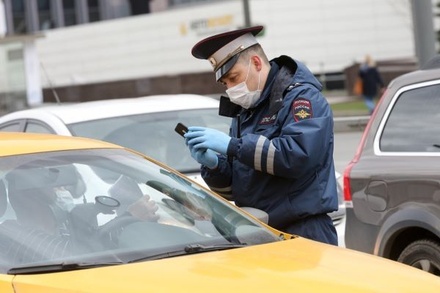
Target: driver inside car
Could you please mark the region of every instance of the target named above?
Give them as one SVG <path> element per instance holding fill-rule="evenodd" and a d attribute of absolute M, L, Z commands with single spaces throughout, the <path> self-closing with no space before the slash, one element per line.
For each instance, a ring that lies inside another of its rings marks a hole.
<path fill-rule="evenodd" d="M 15 213 L 16 219 L 6 221 L 0 225 L 0 234 L 5 234 L 8 241 L 0 243 L 2 253 L 8 256 L 10 262 L 18 264 L 58 258 L 76 254 L 80 251 L 91 249 L 103 249 L 99 248 L 82 247 L 88 238 L 80 237 L 91 234 L 77 233 L 79 231 L 89 231 L 93 236 L 100 227 L 93 227 L 92 221 L 86 215 L 82 220 L 83 212 L 88 210 L 76 211 L 80 207 L 90 207 L 88 213 L 96 217 L 97 213 L 94 207 L 98 203 L 76 203 L 83 195 L 83 202 L 86 188 L 82 178 L 74 166 L 68 166 L 73 169 L 65 175 L 69 177 L 69 184 L 62 185 L 58 183 L 65 183 L 60 171 L 64 171 L 68 169 L 58 168 L 45 168 L 17 169 L 10 172 L 6 177 L 9 201 Z M 158 208 L 154 201 L 151 201 L 148 195 L 144 195 L 127 204 L 125 213 L 116 215 L 116 217 L 132 217 L 140 221 L 157 221 L 158 217 L 156 213 Z M 72 180 L 73 173 L 76 178 Z"/>
<path fill-rule="evenodd" d="M 119 191 L 122 179 L 127 180 L 129 179 L 127 177 L 121 176 L 110 188 L 108 192 L 109 196 L 114 198 L 117 203 L 118 201 L 118 215 L 129 215 L 143 221 L 156 221 L 160 218 L 156 213 L 158 207 L 154 201 L 150 199 L 150 195 L 140 193 L 136 190 L 129 191 L 123 190 L 126 192 Z M 63 171 L 65 176 L 73 177 L 75 180 L 70 180 L 69 184 L 65 184 L 61 186 L 54 187 L 55 201 L 59 207 L 66 211 L 70 212 L 75 206 L 75 200 L 83 197 L 83 202 L 86 203 L 85 193 L 87 188 L 83 178 L 76 168 L 73 166 L 66 166 L 68 171 L 68 172 Z M 108 209 L 107 213 L 113 213 L 113 209 Z M 118 192 L 122 193 L 122 197 L 118 195 Z M 123 187 L 126 188 L 126 182 Z M 133 182 L 137 186 L 137 184 Z"/>

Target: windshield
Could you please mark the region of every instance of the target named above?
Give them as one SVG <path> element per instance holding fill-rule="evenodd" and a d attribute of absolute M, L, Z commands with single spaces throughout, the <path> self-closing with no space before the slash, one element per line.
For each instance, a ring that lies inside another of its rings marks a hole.
<path fill-rule="evenodd" d="M 203 126 L 216 129 L 225 133 L 229 132 L 231 118 L 218 116 L 218 108 L 212 108 L 208 109 L 199 109 L 176 111 L 150 113 L 146 113 L 138 115 L 129 115 L 82 122 L 68 125 L 69 128 L 74 135 L 92 138 L 110 142 L 127 147 L 148 155 L 183 173 L 199 172 L 200 166 L 191 156 L 184 142 L 183 138 L 173 131 L 176 125 L 179 121 L 187 126 Z"/>
<path fill-rule="evenodd" d="M 226 201 L 216 197 L 202 187 L 129 151 L 118 149 L 101 149 L 97 150 L 65 151 L 0 158 L 0 271 L 20 273 L 17 268 L 36 266 L 31 272 L 38 274 L 40 266 L 54 264 L 98 264 L 123 263 L 200 252 L 206 248 L 227 247 L 258 244 L 280 240 L 279 237 Z"/>

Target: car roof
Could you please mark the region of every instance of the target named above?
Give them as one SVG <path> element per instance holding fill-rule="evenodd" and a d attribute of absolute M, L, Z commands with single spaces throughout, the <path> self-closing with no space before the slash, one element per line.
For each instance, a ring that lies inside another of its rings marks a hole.
<path fill-rule="evenodd" d="M 219 101 L 213 98 L 205 96 L 192 94 L 176 94 L 174 95 L 156 95 L 143 97 L 131 98 L 111 99 L 76 103 L 56 104 L 48 106 L 46 105 L 36 108 L 12 112 L 3 116 L 0 121 L 21 118 L 38 117 L 49 114 L 57 117 L 67 124 L 75 123 L 84 121 L 101 119 L 120 116 L 133 115 L 145 113 L 151 113 L 175 111 L 191 109 L 203 109 L 210 108 L 214 109 L 218 108 Z"/>
<path fill-rule="evenodd" d="M 49 134 L 20 133 L 8 132 L 0 132 L 0 156 L 5 156 L 27 154 L 54 151 L 86 149 L 111 148 L 122 148 L 124 147 L 105 142 L 91 139 L 78 137 L 64 136 Z"/>
<path fill-rule="evenodd" d="M 407 73 L 395 78 L 390 84 L 388 88 L 397 90 L 402 87 L 405 86 L 422 82 L 434 80 L 438 80 L 440 77 L 440 71 L 439 67 L 434 69 L 422 69 Z"/>

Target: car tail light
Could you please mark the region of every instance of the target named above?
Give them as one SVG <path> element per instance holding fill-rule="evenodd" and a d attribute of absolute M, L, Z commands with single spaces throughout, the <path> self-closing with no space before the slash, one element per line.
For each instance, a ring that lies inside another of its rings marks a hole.
<path fill-rule="evenodd" d="M 381 97 L 372 114 L 367 124 L 360 141 L 357 148 L 356 152 L 353 158 L 344 170 L 343 179 L 344 200 L 347 202 L 352 202 L 352 193 L 350 181 L 350 177 L 351 171 L 353 167 L 358 161 L 362 152 L 365 143 L 366 137 L 368 133 L 375 116 L 377 115 L 377 110 L 382 102 L 383 98 L 386 94 L 386 89 Z"/>
<path fill-rule="evenodd" d="M 343 179 L 344 201 L 351 201 L 352 199 L 352 195 L 350 185 L 350 173 L 352 168 L 354 164 L 353 159 L 347 166 L 344 171 Z"/>

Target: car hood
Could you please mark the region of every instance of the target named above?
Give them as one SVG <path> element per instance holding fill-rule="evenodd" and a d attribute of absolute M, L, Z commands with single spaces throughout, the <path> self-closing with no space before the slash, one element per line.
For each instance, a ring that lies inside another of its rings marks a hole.
<path fill-rule="evenodd" d="M 440 278 L 414 268 L 381 258 L 346 249 L 323 244 L 300 238 L 280 242 L 224 251 L 211 252 L 139 263 L 58 273 L 35 275 L 19 275 L 14 278 L 14 287 L 17 293 L 24 292 L 131 292 L 204 292 L 269 292 L 297 290 L 301 292 L 419 292 L 423 288 L 423 292 L 437 292 L 440 287 Z"/>

